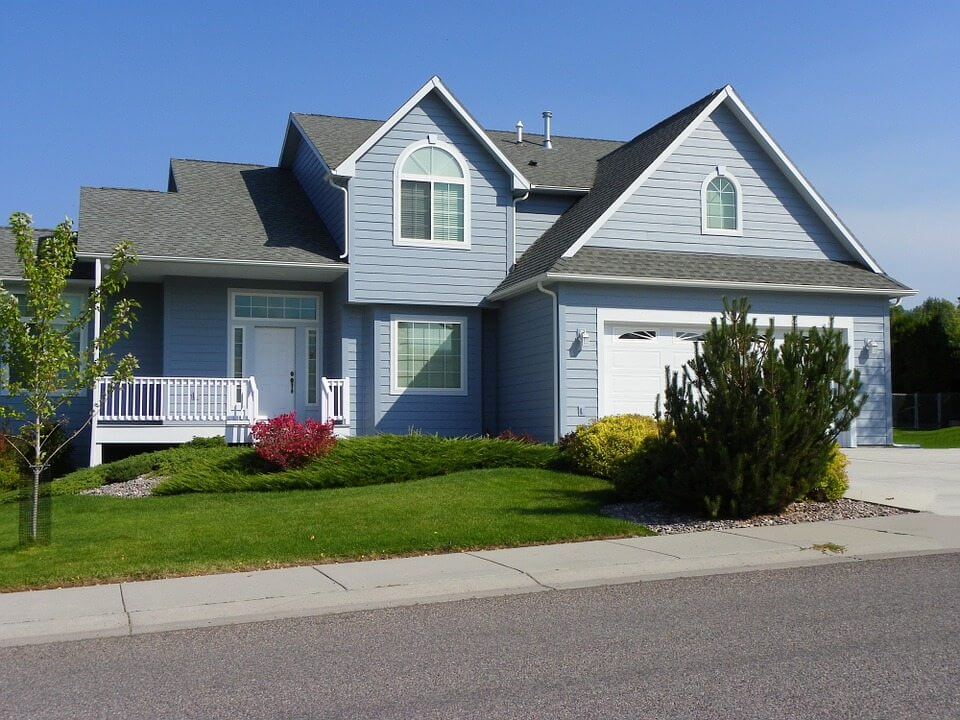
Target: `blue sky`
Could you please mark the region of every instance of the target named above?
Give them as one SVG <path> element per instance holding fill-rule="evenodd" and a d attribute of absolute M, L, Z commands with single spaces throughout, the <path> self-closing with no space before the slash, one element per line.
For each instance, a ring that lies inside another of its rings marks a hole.
<path fill-rule="evenodd" d="M 275 164 L 288 111 L 385 118 L 433 73 L 439 74 L 484 126 L 510 129 L 519 118 L 535 131 L 543 108 L 553 110 L 555 133 L 626 139 L 716 87 L 732 83 L 757 116 L 888 272 L 928 294 L 955 298 L 960 292 L 960 92 L 959 3 L 840 3 L 516 2 L 261 3 L 6 2 L 1 11 L 0 72 L 4 101 L 0 107 L 0 217 L 23 208 L 42 226 L 77 214 L 79 185 L 164 188 L 170 156 Z"/>

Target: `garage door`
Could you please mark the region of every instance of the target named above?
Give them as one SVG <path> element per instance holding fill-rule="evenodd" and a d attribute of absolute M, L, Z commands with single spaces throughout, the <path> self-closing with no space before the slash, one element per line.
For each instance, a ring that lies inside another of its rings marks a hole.
<path fill-rule="evenodd" d="M 604 334 L 604 399 L 603 414 L 608 415 L 634 413 L 653 416 L 657 394 L 662 394 L 664 386 L 664 368 L 668 365 L 675 371 L 694 357 L 696 344 L 706 329 L 701 326 L 683 326 L 607 323 Z"/>

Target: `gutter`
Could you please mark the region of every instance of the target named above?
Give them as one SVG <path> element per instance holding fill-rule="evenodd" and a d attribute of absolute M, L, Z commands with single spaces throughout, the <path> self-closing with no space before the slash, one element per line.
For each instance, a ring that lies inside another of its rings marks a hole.
<path fill-rule="evenodd" d="M 552 330 L 553 398 L 553 428 L 554 443 L 559 442 L 560 432 L 560 402 L 559 369 L 560 356 L 559 351 L 559 306 L 556 292 L 546 289 L 543 285 L 543 281 L 538 281 L 537 286 L 538 290 L 552 298 L 552 313 L 553 317 Z"/>
<path fill-rule="evenodd" d="M 513 198 L 512 202 L 513 208 L 512 250 L 511 261 L 508 266 L 507 270 L 508 272 L 517 261 L 517 255 L 516 251 L 517 245 L 516 241 L 517 223 L 517 203 L 524 201 L 529 197 L 531 191 L 526 191 L 522 196 Z"/>
<path fill-rule="evenodd" d="M 334 180 L 332 173 L 328 172 L 325 178 L 326 182 L 333 188 L 337 189 L 343 193 L 343 216 L 344 220 L 343 231 L 344 242 L 343 251 L 339 256 L 341 260 L 347 258 L 349 253 L 349 197 L 347 188 L 338 185 Z"/>
<path fill-rule="evenodd" d="M 684 279 L 669 278 L 590 275 L 546 272 L 490 295 L 488 299 L 492 301 L 501 300 L 532 289 L 542 282 L 551 281 L 634 285 L 649 286 L 737 289 L 761 291 L 784 291 L 808 293 L 834 294 L 872 295 L 886 297 L 904 297 L 916 295 L 918 291 L 913 289 L 875 288 L 786 284 L 778 283 L 755 283 L 731 281 Z"/>
<path fill-rule="evenodd" d="M 220 264 L 245 266 L 311 268 L 322 269 L 340 269 L 345 272 L 348 268 L 348 264 L 335 262 L 327 263 L 308 263 L 292 261 L 260 261 L 242 260 L 231 258 L 203 258 L 168 256 L 156 256 L 138 255 L 138 261 L 147 261 L 202 264 Z M 76 257 L 83 260 L 109 259 L 112 255 L 108 253 L 78 253 Z"/>

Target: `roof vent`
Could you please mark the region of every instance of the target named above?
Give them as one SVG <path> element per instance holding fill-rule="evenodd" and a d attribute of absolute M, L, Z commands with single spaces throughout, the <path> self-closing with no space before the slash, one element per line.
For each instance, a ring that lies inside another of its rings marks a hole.
<path fill-rule="evenodd" d="M 544 121 L 544 132 L 543 147 L 546 149 L 552 149 L 551 130 L 552 111 L 544 111 L 542 114 Z"/>
<path fill-rule="evenodd" d="M 516 124 L 516 143 L 519 144 L 523 142 L 523 130 L 524 124 L 523 126 L 522 120 L 518 120 Z"/>

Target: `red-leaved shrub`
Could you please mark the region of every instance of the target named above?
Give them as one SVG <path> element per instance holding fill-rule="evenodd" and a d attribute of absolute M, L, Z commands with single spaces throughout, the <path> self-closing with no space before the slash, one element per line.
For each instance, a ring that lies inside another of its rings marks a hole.
<path fill-rule="evenodd" d="M 296 420 L 295 414 L 291 413 L 275 417 L 269 420 L 257 422 L 251 429 L 257 455 L 265 461 L 282 469 L 299 467 L 311 460 L 327 455 L 333 448 L 336 443 L 333 422 L 323 423 L 310 419 L 301 423 Z"/>
<path fill-rule="evenodd" d="M 538 440 L 529 433 L 517 433 L 509 429 L 505 429 L 496 436 L 496 439 L 512 441 L 527 444 L 538 444 Z"/>

